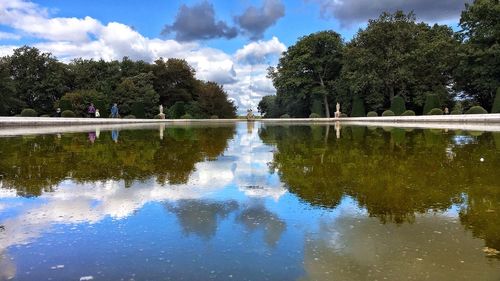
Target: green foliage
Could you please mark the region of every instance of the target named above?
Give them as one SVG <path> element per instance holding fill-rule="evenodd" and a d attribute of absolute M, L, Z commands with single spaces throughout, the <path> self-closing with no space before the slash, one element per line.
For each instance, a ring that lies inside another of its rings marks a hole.
<path fill-rule="evenodd" d="M 491 113 L 500 113 L 500 87 L 498 88 L 497 89 L 496 95 L 492 108 Z"/>
<path fill-rule="evenodd" d="M 367 117 L 377 117 L 378 116 L 377 112 L 373 111 L 369 111 L 367 114 Z"/>
<path fill-rule="evenodd" d="M 479 106 L 473 106 L 468 110 L 467 110 L 465 114 L 486 114 L 488 113 L 483 107 Z"/>
<path fill-rule="evenodd" d="M 191 114 L 197 118 L 206 118 L 209 116 L 216 115 L 221 118 L 236 118 L 236 107 L 233 102 L 234 101 L 228 99 L 228 95 L 222 86 L 216 83 L 212 82 L 202 82 L 198 84 L 198 91 L 199 95 L 198 99 L 197 104 L 191 103 L 191 109 L 186 111 Z"/>
<path fill-rule="evenodd" d="M 355 97 L 353 100 L 352 110 L 351 117 L 364 117 L 365 115 L 365 109 L 363 100 L 359 97 Z"/>
<path fill-rule="evenodd" d="M 302 117 L 308 116 L 311 112 L 314 100 L 318 100 L 323 104 L 325 116 L 329 117 L 330 106 L 329 99 L 335 99 L 332 95 L 335 82 L 340 76 L 343 60 L 342 62 L 344 44 L 339 34 L 333 31 L 322 31 L 302 37 L 283 54 L 280 59 L 277 68 L 270 68 L 268 73 L 277 91 L 277 95 L 285 112 L 280 112 L 280 114 L 285 113 L 295 116 Z"/>
<path fill-rule="evenodd" d="M 312 104 L 310 108 L 310 110 L 311 114 L 315 114 L 321 117 L 322 116 L 324 116 L 324 106 L 320 96 L 315 96 L 314 98 L 313 96 Z"/>
<path fill-rule="evenodd" d="M 423 109 L 423 115 L 429 114 L 430 111 L 434 108 L 440 108 L 441 105 L 440 104 L 438 96 L 435 94 L 427 94 L 426 96 L 425 103 Z"/>
<path fill-rule="evenodd" d="M 42 115 L 39 117 L 52 117 L 50 115 L 46 114 Z"/>
<path fill-rule="evenodd" d="M 445 25 L 431 25 L 416 22 L 416 16 L 412 13 L 406 14 L 398 10 L 395 14 L 382 13 L 378 19 L 370 20 L 366 28 L 359 31 L 347 46 L 345 53 L 345 63 L 342 76 L 348 83 L 352 92 L 357 95 L 361 95 L 370 110 L 377 110 L 390 107 L 392 99 L 398 95 L 404 95 L 408 108 L 421 108 L 424 102 L 426 92 L 434 92 L 439 91 L 443 101 L 451 99 L 450 94 L 442 90 L 452 83 L 451 77 L 457 63 L 457 49 L 459 45 L 451 28 Z M 398 109 L 399 114 L 405 110 Z"/>
<path fill-rule="evenodd" d="M 393 111 L 389 110 L 385 110 L 382 114 L 382 116 L 395 116 L 395 113 Z"/>
<path fill-rule="evenodd" d="M 193 119 L 193 116 L 189 114 L 185 114 L 181 116 L 180 119 Z"/>
<path fill-rule="evenodd" d="M 397 115 L 402 115 L 402 113 L 406 111 L 406 108 L 404 98 L 400 96 L 397 96 L 393 98 L 391 102 L 391 111 L 392 111 Z"/>
<path fill-rule="evenodd" d="M 133 118 L 145 118 L 145 113 L 144 104 L 141 102 L 134 102 L 132 105 L 131 112 L 132 114 L 130 115 L 135 117 Z M 123 117 L 126 118 L 127 118 L 127 116 Z"/>
<path fill-rule="evenodd" d="M 73 111 L 69 110 L 64 110 L 63 112 L 62 110 L 61 117 L 64 117 L 69 118 L 76 117 L 76 115 Z"/>
<path fill-rule="evenodd" d="M 178 119 L 186 113 L 185 110 L 185 103 L 181 101 L 177 101 L 172 107 L 171 106 L 168 110 L 170 118 L 174 119 Z"/>
<path fill-rule="evenodd" d="M 492 108 L 495 96 L 495 92 L 500 85 L 500 22 L 499 18 L 500 10 L 500 2 L 497 0 L 476 0 L 471 3 L 467 3 L 461 15 L 460 22 L 460 30 L 458 34 L 462 42 L 459 54 L 460 62 L 455 72 L 455 86 L 459 91 L 463 91 L 466 96 L 472 98 L 476 103 L 486 108 Z"/>
<path fill-rule="evenodd" d="M 287 118 L 291 118 L 291 116 L 287 114 L 284 114 L 279 117 L 281 118 L 285 118 L 283 119 Z"/>
<path fill-rule="evenodd" d="M 452 115 L 461 115 L 462 113 L 462 111 L 458 110 L 453 110 L 449 113 Z"/>
<path fill-rule="evenodd" d="M 37 117 L 38 115 L 38 114 L 35 110 L 30 108 L 27 108 L 22 110 L 20 115 L 23 117 Z"/>
<path fill-rule="evenodd" d="M 309 118 L 321 118 L 321 116 L 319 114 L 315 113 L 311 113 L 309 116 Z"/>
<path fill-rule="evenodd" d="M 439 108 L 434 108 L 430 110 L 427 114 L 428 115 L 442 115 L 444 114 L 443 110 L 442 110 Z"/>
<path fill-rule="evenodd" d="M 259 112 L 263 117 L 264 118 L 277 118 L 281 116 L 283 111 L 283 109 L 279 104 L 278 97 L 275 95 L 267 95 L 262 98 L 259 102 L 257 107 Z"/>
<path fill-rule="evenodd" d="M 72 102 L 69 97 L 70 96 L 64 96 L 60 99 L 59 104 L 59 106 L 58 107 L 62 110 L 60 111 L 71 110 L 73 109 Z"/>
<path fill-rule="evenodd" d="M 212 115 L 211 117 L 210 115 L 210 119 L 218 119 L 220 118 L 216 115 Z"/>
<path fill-rule="evenodd" d="M 401 115 L 402 116 L 414 116 L 416 115 L 414 111 L 412 110 L 408 110 L 404 111 Z"/>
<path fill-rule="evenodd" d="M 348 117 L 348 115 L 344 113 L 341 113 L 340 116 L 342 118 Z"/>
<path fill-rule="evenodd" d="M 136 116 L 131 114 L 129 115 L 127 115 L 123 118 L 126 119 L 136 119 Z"/>

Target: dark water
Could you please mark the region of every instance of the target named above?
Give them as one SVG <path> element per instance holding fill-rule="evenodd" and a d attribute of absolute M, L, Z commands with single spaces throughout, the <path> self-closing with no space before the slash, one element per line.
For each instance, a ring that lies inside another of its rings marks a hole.
<path fill-rule="evenodd" d="M 0 138 L 0 280 L 402 280 L 500 280 L 500 184 L 500 133 L 344 127 L 337 131 L 334 126 L 279 126 L 240 123 L 221 127 L 176 127 L 72 133 Z"/>

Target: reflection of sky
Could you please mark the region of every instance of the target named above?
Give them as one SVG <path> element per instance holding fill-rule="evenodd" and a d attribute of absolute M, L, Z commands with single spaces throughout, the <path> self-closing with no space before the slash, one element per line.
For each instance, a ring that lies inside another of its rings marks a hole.
<path fill-rule="evenodd" d="M 460 258 L 467 262 L 467 270 L 472 273 L 483 272 L 484 281 L 499 272 L 497 263 L 487 264 L 480 250 L 483 241 L 474 238 L 457 223 L 458 207 L 454 207 L 444 213 L 418 216 L 414 224 L 384 225 L 376 218 L 370 218 L 365 209 L 360 209 L 354 199 L 346 196 L 334 210 L 318 208 L 305 204 L 294 195 L 287 192 L 277 173 L 270 174 L 268 163 L 272 160 L 274 148 L 262 143 L 257 133 L 258 125 L 252 129 L 241 123 L 224 154 L 215 161 L 197 163 L 194 171 L 186 184 L 160 186 L 154 178 L 144 182 L 134 182 L 126 189 L 123 181 L 78 184 L 69 179 L 63 182 L 52 192 L 46 192 L 35 198 L 19 198 L 10 190 L 0 189 L 0 224 L 4 229 L 0 230 L 0 280 L 15 276 L 16 280 L 77 280 L 83 276 L 92 276 L 97 280 L 211 280 L 331 280 L 331 274 L 344 268 L 350 269 L 339 275 L 345 280 L 356 280 L 370 276 L 368 271 L 385 267 L 388 271 L 395 270 L 401 275 L 418 276 L 418 268 L 433 272 L 432 264 L 451 267 L 450 263 L 439 262 Z M 423 255 L 412 253 L 405 259 L 398 256 L 403 251 L 418 251 Z M 419 264 L 420 260 L 435 255 L 439 257 Z M 450 274 L 457 280 L 463 280 L 459 274 Z M 425 242 L 426 237 L 437 243 Z M 372 275 L 383 280 L 383 275 Z"/>

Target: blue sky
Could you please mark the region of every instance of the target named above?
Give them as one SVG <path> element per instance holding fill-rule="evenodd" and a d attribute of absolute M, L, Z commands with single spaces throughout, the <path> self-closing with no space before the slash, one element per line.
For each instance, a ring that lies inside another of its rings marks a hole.
<path fill-rule="evenodd" d="M 265 77 L 267 67 L 276 64 L 281 53 L 289 46 L 295 43 L 299 37 L 321 30 L 332 29 L 341 34 L 346 41 L 350 40 L 359 28 L 363 28 L 369 18 L 375 18 L 383 11 L 393 11 L 400 9 L 407 11 L 415 11 L 419 19 L 431 23 L 436 22 L 456 27 L 461 11 L 468 0 L 378 0 L 246 0 L 224 1 L 192 0 L 188 1 L 172 0 L 108 0 L 104 1 L 92 0 L 0 0 L 0 55 L 10 55 L 12 49 L 26 44 L 35 46 L 45 52 L 49 52 L 65 62 L 78 57 L 111 60 L 120 59 L 124 56 L 150 61 L 160 57 L 173 57 L 184 58 L 196 69 L 198 78 L 222 83 L 226 90 L 239 107 L 240 113 L 255 107 L 262 96 L 275 93 L 272 83 Z"/>

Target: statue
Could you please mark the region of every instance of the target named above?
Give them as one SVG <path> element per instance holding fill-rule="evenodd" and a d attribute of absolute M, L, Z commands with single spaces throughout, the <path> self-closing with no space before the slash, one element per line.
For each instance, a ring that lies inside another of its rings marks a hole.
<path fill-rule="evenodd" d="M 255 117 L 253 113 L 252 109 L 248 109 L 247 112 L 247 117 L 246 115 L 247 121 L 254 121 Z"/>
<path fill-rule="evenodd" d="M 163 112 L 164 108 L 163 110 L 163 105 L 160 104 L 159 107 L 159 113 L 158 115 L 160 119 L 165 119 L 165 114 Z"/>
<path fill-rule="evenodd" d="M 339 118 L 341 113 L 340 110 L 340 105 L 337 101 L 336 106 L 336 111 L 334 116 L 336 117 L 334 118 Z"/>

